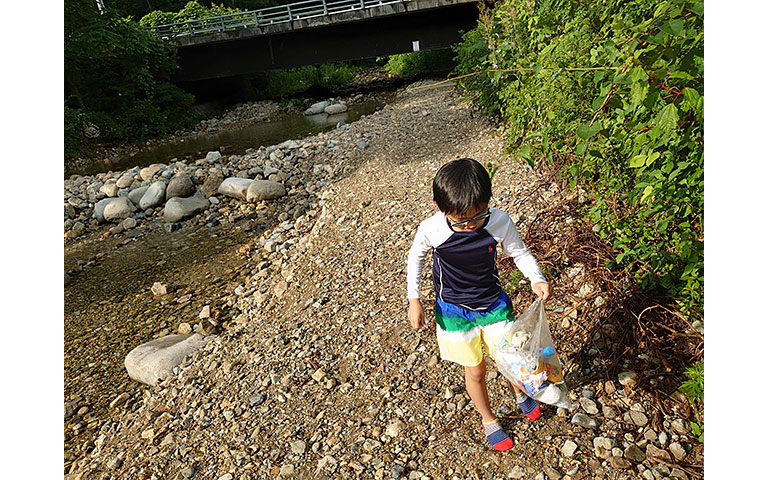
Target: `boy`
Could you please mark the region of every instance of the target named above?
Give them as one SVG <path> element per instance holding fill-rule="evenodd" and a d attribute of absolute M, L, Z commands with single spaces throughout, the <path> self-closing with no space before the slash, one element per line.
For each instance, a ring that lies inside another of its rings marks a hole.
<path fill-rule="evenodd" d="M 504 253 L 513 258 L 516 265 L 531 282 L 533 291 L 544 302 L 550 297 L 549 286 L 533 256 L 523 243 L 507 212 L 488 206 L 491 196 L 491 182 L 487 171 L 478 161 L 465 158 L 448 162 L 439 169 L 433 181 L 433 200 L 440 211 L 420 224 L 408 257 L 407 279 L 409 304 L 408 319 L 413 329 L 419 329 L 425 325 L 424 311 L 421 305 L 419 287 L 424 257 L 433 248 L 433 279 L 436 296 L 435 307 L 437 339 L 442 359 L 456 362 L 464 367 L 466 389 L 482 419 L 484 432 L 489 443 L 495 450 L 504 451 L 513 447 L 513 441 L 504 431 L 490 406 L 485 379 L 486 367 L 483 357 L 483 343 L 490 357 L 495 358 L 495 348 L 506 323 L 514 321 L 511 302 L 501 286 L 496 265 L 496 248 L 499 243 Z M 518 404 L 532 422 L 540 417 L 539 404 L 513 386 Z"/>

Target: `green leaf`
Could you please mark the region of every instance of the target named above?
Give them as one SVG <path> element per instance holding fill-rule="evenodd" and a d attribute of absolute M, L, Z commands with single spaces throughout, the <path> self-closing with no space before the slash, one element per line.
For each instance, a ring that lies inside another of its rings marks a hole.
<path fill-rule="evenodd" d="M 646 161 L 646 165 L 651 165 L 654 161 L 660 157 L 660 153 L 655 151 L 649 155 Z"/>
<path fill-rule="evenodd" d="M 642 79 L 647 79 L 648 76 L 644 70 L 640 67 L 634 67 L 629 73 L 632 81 L 635 82 Z"/>
<path fill-rule="evenodd" d="M 641 154 L 635 156 L 631 158 L 629 162 L 629 166 L 632 168 L 639 168 L 645 166 L 646 160 L 647 159 L 646 155 Z"/>
<path fill-rule="evenodd" d="M 660 25 L 659 29 L 668 34 L 675 36 L 680 36 L 684 26 L 684 20 L 678 18 L 676 19 L 672 19 Z"/>
<path fill-rule="evenodd" d="M 586 150 L 587 146 L 588 145 L 584 142 L 582 142 L 577 145 L 575 149 L 575 153 L 580 156 L 584 154 Z"/>
<path fill-rule="evenodd" d="M 640 201 L 643 202 L 652 194 L 654 189 L 653 186 L 647 185 L 643 191 Z"/>
<path fill-rule="evenodd" d="M 643 103 L 647 95 L 649 86 L 647 82 L 638 82 L 633 84 L 630 93 L 630 101 L 632 106 L 635 107 Z"/>
<path fill-rule="evenodd" d="M 576 132 L 578 136 L 584 140 L 586 140 L 593 136 L 601 130 L 601 126 L 600 122 L 596 122 L 590 126 L 588 125 L 581 125 L 577 128 Z"/>
<path fill-rule="evenodd" d="M 684 103 L 689 109 L 694 109 L 697 107 L 700 97 L 699 93 L 695 89 L 687 87 L 682 90 L 683 95 Z"/>
<path fill-rule="evenodd" d="M 666 132 L 672 131 L 677 127 L 677 123 L 679 119 L 677 107 L 673 104 L 667 104 L 660 112 L 657 118 L 657 126 L 662 130 Z"/>

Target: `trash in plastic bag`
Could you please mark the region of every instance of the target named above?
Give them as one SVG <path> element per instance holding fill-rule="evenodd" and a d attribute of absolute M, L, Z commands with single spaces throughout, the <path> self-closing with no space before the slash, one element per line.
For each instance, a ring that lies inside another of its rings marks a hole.
<path fill-rule="evenodd" d="M 500 372 L 522 391 L 539 402 L 573 410 L 568 398 L 568 391 L 564 380 L 562 366 L 554 346 L 542 302 L 537 299 L 516 321 L 507 325 L 502 339 L 497 347 L 497 366 Z"/>

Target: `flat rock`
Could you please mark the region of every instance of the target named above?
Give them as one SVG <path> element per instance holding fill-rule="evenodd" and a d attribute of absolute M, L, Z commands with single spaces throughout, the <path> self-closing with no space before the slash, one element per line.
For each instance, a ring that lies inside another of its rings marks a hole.
<path fill-rule="evenodd" d="M 224 180 L 223 172 L 217 168 L 213 168 L 206 178 L 203 184 L 199 189 L 202 195 L 208 198 L 212 197 L 217 193 L 220 186 Z"/>
<path fill-rule="evenodd" d="M 149 208 L 153 208 L 163 203 L 165 199 L 166 185 L 164 181 L 157 181 L 148 187 L 138 204 L 140 209 L 145 210 Z"/>
<path fill-rule="evenodd" d="M 132 216 L 136 209 L 128 197 L 117 197 L 105 205 L 103 213 L 105 220 L 112 222 L 119 222 L 128 217 Z"/>
<path fill-rule="evenodd" d="M 154 282 L 151 288 L 152 293 L 157 296 L 162 295 L 166 295 L 168 292 L 168 288 L 166 284 L 159 282 Z"/>
<path fill-rule="evenodd" d="M 642 412 L 631 410 L 626 412 L 624 416 L 626 423 L 632 423 L 638 426 L 645 426 L 648 422 L 648 417 Z"/>
<path fill-rule="evenodd" d="M 576 451 L 577 451 L 578 447 L 576 443 L 570 440 L 567 440 L 561 449 L 562 456 L 563 455 L 567 457 L 572 457 Z"/>
<path fill-rule="evenodd" d="M 114 181 L 109 181 L 101 186 L 98 191 L 110 197 L 116 197 L 119 189 Z"/>
<path fill-rule="evenodd" d="M 671 460 L 670 454 L 665 450 L 661 449 L 657 447 L 652 444 L 648 444 L 645 451 L 646 457 L 653 457 L 670 462 Z"/>
<path fill-rule="evenodd" d="M 111 202 L 111 201 L 115 199 L 111 197 L 107 197 L 97 202 L 94 206 L 94 215 L 99 222 L 101 223 L 106 221 L 104 214 L 104 210 L 107 204 Z"/>
<path fill-rule="evenodd" d="M 218 187 L 218 193 L 241 200 L 247 200 L 247 192 L 250 186 L 255 181 L 251 179 L 235 177 L 231 177 L 224 179 Z"/>
<path fill-rule="evenodd" d="M 145 193 L 149 188 L 149 186 L 144 186 L 133 189 L 129 192 L 127 196 L 131 201 L 134 205 L 139 206 L 140 201 Z"/>
<path fill-rule="evenodd" d="M 619 373 L 618 378 L 620 384 L 626 386 L 633 385 L 637 383 L 637 373 L 633 371 L 627 371 Z"/>
<path fill-rule="evenodd" d="M 170 199 L 179 197 L 184 198 L 192 196 L 195 192 L 195 187 L 191 179 L 188 175 L 182 174 L 174 177 L 170 180 L 166 188 L 166 199 Z"/>
<path fill-rule="evenodd" d="M 286 189 L 281 183 L 267 180 L 254 180 L 247 189 L 247 194 L 246 199 L 250 202 L 257 202 L 263 200 L 268 200 L 278 198 L 286 194 Z"/>
<path fill-rule="evenodd" d="M 322 101 L 313 104 L 307 109 L 304 112 L 305 115 L 313 115 L 323 113 L 325 108 L 331 104 L 327 101 Z"/>
<path fill-rule="evenodd" d="M 347 105 L 340 103 L 336 103 L 338 104 L 334 104 L 326 106 L 323 111 L 328 114 L 331 115 L 342 113 L 347 111 L 348 108 Z"/>
<path fill-rule="evenodd" d="M 124 363 L 129 376 L 134 380 L 149 385 L 153 385 L 171 374 L 174 368 L 180 364 L 186 356 L 190 355 L 205 344 L 207 340 L 202 335 L 194 334 L 190 335 L 170 335 L 147 342 L 133 349 L 126 357 Z"/>
<path fill-rule="evenodd" d="M 148 180 L 152 178 L 156 173 L 167 166 L 164 164 L 154 164 L 143 168 L 139 171 L 138 176 L 143 180 Z"/>
<path fill-rule="evenodd" d="M 174 223 L 186 218 L 188 218 L 206 209 L 210 204 L 209 200 L 201 196 L 194 196 L 188 198 L 174 197 L 166 202 L 164 212 L 164 220 L 168 223 Z"/>
<path fill-rule="evenodd" d="M 119 178 L 116 182 L 116 186 L 119 188 L 127 188 L 133 183 L 135 174 L 133 173 L 126 173 L 119 177 Z"/>
<path fill-rule="evenodd" d="M 579 412 L 575 414 L 572 418 L 571 422 L 576 425 L 578 425 L 590 428 L 594 428 L 598 426 L 597 421 L 585 414 Z"/>

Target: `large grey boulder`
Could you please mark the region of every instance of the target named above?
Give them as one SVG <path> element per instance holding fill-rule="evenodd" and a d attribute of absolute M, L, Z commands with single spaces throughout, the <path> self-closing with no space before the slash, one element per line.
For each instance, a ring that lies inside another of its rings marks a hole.
<path fill-rule="evenodd" d="M 218 193 L 242 200 L 247 200 L 247 192 L 250 186 L 255 181 L 251 179 L 235 177 L 231 177 L 224 179 L 218 188 Z"/>
<path fill-rule="evenodd" d="M 126 188 L 130 186 L 133 182 L 134 180 L 135 173 L 126 173 L 122 175 L 121 175 L 116 182 L 116 186 L 119 188 Z"/>
<path fill-rule="evenodd" d="M 324 109 L 331 103 L 327 101 L 321 101 L 323 102 L 318 102 L 312 105 L 304 111 L 305 115 L 313 115 L 323 113 Z"/>
<path fill-rule="evenodd" d="M 97 202 L 94 206 L 94 215 L 99 222 L 102 223 L 106 221 L 104 214 L 104 210 L 107 204 L 111 202 L 111 201 L 115 199 L 111 197 L 107 197 Z"/>
<path fill-rule="evenodd" d="M 341 103 L 337 103 L 337 104 L 328 105 L 328 106 L 324 108 L 324 112 L 330 115 L 338 114 L 341 113 L 346 112 L 348 108 L 347 105 Z"/>
<path fill-rule="evenodd" d="M 106 221 L 113 222 L 119 222 L 126 218 L 131 217 L 136 210 L 134 205 L 127 196 L 121 196 L 113 199 L 105 205 L 103 214 Z"/>
<path fill-rule="evenodd" d="M 210 204 L 209 200 L 201 196 L 195 196 L 186 198 L 180 197 L 175 197 L 168 200 L 165 205 L 164 214 L 164 221 L 168 223 L 174 223 L 194 215 L 206 209 Z"/>
<path fill-rule="evenodd" d="M 133 189 L 127 195 L 128 197 L 134 205 L 139 206 L 140 201 L 144 194 L 148 190 L 149 186 L 144 186 Z"/>
<path fill-rule="evenodd" d="M 129 377 L 136 381 L 149 385 L 153 385 L 172 374 L 174 368 L 181 364 L 185 357 L 195 352 L 207 342 L 207 338 L 197 333 L 190 335 L 170 335 L 152 340 L 137 347 L 128 353 L 124 361 Z"/>
<path fill-rule="evenodd" d="M 188 175 L 182 174 L 172 178 L 167 185 L 165 194 L 167 199 L 178 197 L 182 197 L 183 198 L 192 196 L 195 192 L 195 187 L 191 179 Z"/>
<path fill-rule="evenodd" d="M 116 181 L 109 181 L 103 185 L 99 188 L 99 192 L 104 194 L 110 197 L 116 197 L 119 189 L 115 182 Z"/>
<path fill-rule="evenodd" d="M 263 200 L 268 200 L 278 198 L 286 194 L 286 189 L 281 183 L 267 180 L 256 180 L 248 187 L 246 200 L 250 202 L 257 202 Z"/>
<path fill-rule="evenodd" d="M 162 181 L 157 181 L 150 185 L 141 198 L 139 202 L 139 209 L 145 210 L 149 208 L 153 208 L 161 204 L 165 200 L 166 184 Z"/>
<path fill-rule="evenodd" d="M 163 164 L 153 164 L 149 166 L 141 169 L 138 174 L 142 180 L 147 180 L 151 178 L 159 171 L 167 166 Z"/>

